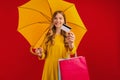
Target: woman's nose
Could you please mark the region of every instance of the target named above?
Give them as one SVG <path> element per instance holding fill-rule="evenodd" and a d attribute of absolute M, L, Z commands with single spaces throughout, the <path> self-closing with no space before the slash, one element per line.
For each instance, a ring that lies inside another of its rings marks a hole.
<path fill-rule="evenodd" d="M 59 19 L 55 20 L 58 22 L 61 20 Z"/>

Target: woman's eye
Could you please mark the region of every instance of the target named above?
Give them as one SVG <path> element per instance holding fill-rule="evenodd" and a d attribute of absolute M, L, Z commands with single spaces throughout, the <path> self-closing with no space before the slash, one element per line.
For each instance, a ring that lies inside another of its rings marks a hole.
<path fill-rule="evenodd" d="M 59 19 L 61 20 L 64 19 L 60 17 Z"/>
<path fill-rule="evenodd" d="M 53 19 L 58 19 L 56 17 Z"/>
<path fill-rule="evenodd" d="M 61 20 L 63 18 L 58 18 Z"/>

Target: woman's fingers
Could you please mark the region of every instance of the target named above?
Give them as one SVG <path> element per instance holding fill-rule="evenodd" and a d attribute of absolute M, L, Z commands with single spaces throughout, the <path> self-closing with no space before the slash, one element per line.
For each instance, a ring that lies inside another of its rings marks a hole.
<path fill-rule="evenodd" d="M 38 56 L 41 57 L 43 55 L 40 53 L 38 53 Z"/>
<path fill-rule="evenodd" d="M 43 51 L 43 49 L 41 48 L 36 48 L 35 51 L 37 53 L 42 53 Z"/>
<path fill-rule="evenodd" d="M 69 43 L 73 43 L 75 39 L 75 36 L 73 32 L 68 32 L 67 38 L 68 42 Z"/>
<path fill-rule="evenodd" d="M 39 47 L 41 48 L 38 48 L 41 53 L 43 52 L 43 48 Z"/>
<path fill-rule="evenodd" d="M 40 51 L 37 47 L 37 49 L 35 49 L 35 53 L 40 53 Z"/>

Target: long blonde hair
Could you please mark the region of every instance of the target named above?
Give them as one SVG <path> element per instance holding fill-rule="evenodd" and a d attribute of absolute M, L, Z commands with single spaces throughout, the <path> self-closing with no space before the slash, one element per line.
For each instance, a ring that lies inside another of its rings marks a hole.
<path fill-rule="evenodd" d="M 47 36 L 48 40 L 47 39 L 46 44 L 47 46 L 48 42 L 50 42 L 52 46 L 53 44 L 54 46 L 54 40 L 56 31 L 56 27 L 52 24 L 50 26 L 49 32 L 48 30 Z M 64 24 L 66 24 L 66 18 L 64 13 L 62 12 L 64 11 L 58 11 L 54 12 L 54 13 L 52 17 L 51 23 L 54 23 L 53 22 L 53 21 L 56 15 L 59 13 L 64 17 Z M 64 38 L 64 41 L 65 47 L 68 47 L 68 45 L 65 39 L 66 38 L 66 34 L 67 34 L 65 31 L 61 30 L 61 34 Z"/>

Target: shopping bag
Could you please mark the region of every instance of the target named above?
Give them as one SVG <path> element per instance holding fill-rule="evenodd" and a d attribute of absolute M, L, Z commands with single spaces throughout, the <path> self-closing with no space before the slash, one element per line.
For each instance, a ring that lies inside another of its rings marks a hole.
<path fill-rule="evenodd" d="M 59 74 L 58 72 L 59 76 L 58 74 L 59 77 L 59 80 L 89 80 L 89 76 L 87 66 L 86 61 L 84 56 L 78 56 L 80 57 L 76 57 L 65 59 L 59 59 L 58 66 L 59 72 L 58 70 Z"/>

